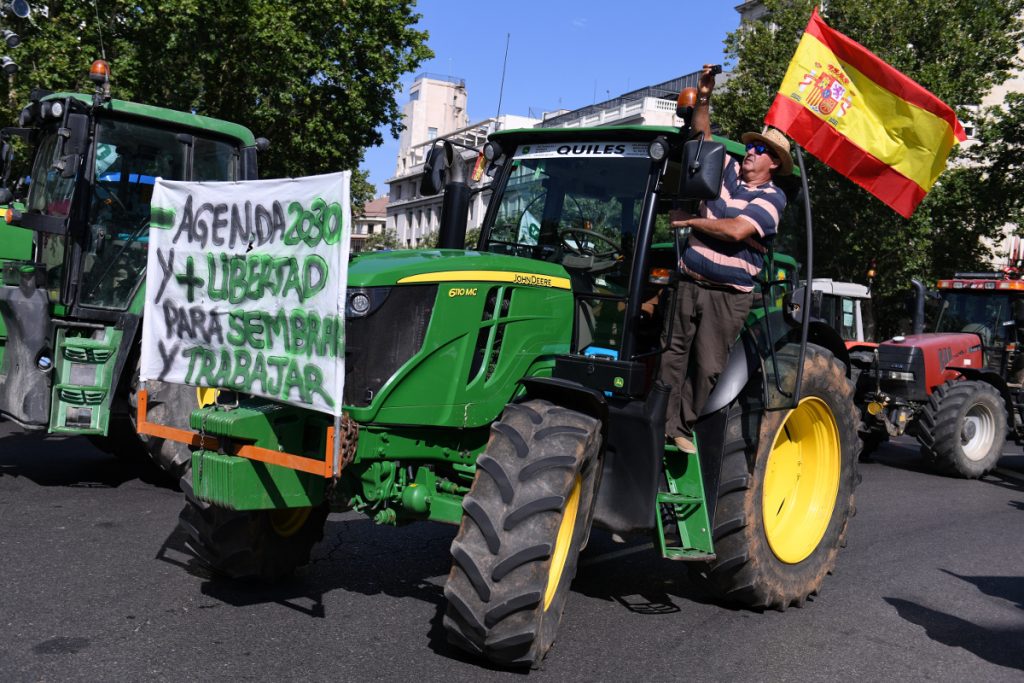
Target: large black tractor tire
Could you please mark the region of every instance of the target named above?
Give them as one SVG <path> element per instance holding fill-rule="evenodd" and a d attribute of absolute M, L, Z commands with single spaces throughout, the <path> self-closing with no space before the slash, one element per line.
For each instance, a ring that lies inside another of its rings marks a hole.
<path fill-rule="evenodd" d="M 938 471 L 947 474 L 971 479 L 980 477 L 995 468 L 1004 448 L 1007 432 L 1006 405 L 997 389 L 986 382 L 965 380 L 947 383 L 935 389 L 921 414 L 916 429 L 925 457 L 929 457 Z"/>
<path fill-rule="evenodd" d="M 147 395 L 147 421 L 188 430 L 190 413 L 199 407 L 195 387 L 150 380 L 146 382 Z M 158 468 L 174 481 L 179 481 L 187 472 L 191 466 L 191 451 L 188 445 L 148 435 L 138 434 L 137 438 L 141 442 L 141 446 Z M 140 386 L 138 369 L 136 368 L 129 390 L 129 412 L 132 428 L 137 428 L 138 393 Z"/>
<path fill-rule="evenodd" d="M 444 591 L 448 602 L 444 623 L 450 643 L 502 666 L 537 666 L 552 646 L 576 569 L 578 555 L 588 540 L 593 514 L 594 496 L 600 474 L 601 426 L 599 420 L 539 399 L 507 406 L 499 421 L 492 426 L 489 444 L 478 460 L 475 480 L 463 504 L 464 513 L 460 529 L 452 545 L 453 565 Z"/>
<path fill-rule="evenodd" d="M 179 517 L 179 524 L 188 536 L 187 543 L 200 560 L 218 575 L 238 579 L 276 580 L 291 575 L 298 567 L 308 564 L 312 548 L 322 539 L 329 506 L 327 502 L 314 507 L 251 511 L 234 511 L 195 499 L 192 483 L 192 474 L 189 470 L 181 481 L 181 488 L 185 494 L 186 504 Z"/>
<path fill-rule="evenodd" d="M 817 594 L 826 575 L 834 569 L 839 548 L 845 546 L 848 518 L 854 514 L 854 489 L 860 480 L 855 465 L 862 445 L 858 433 L 861 421 L 853 399 L 854 388 L 843 367 L 828 350 L 809 344 L 804 369 L 801 399 L 797 409 L 765 412 L 758 428 L 740 401 L 729 408 L 727 433 L 713 535 L 716 559 L 690 568 L 694 577 L 720 600 L 748 608 L 784 610 L 791 605 L 802 607 L 807 598 Z M 778 358 L 785 363 L 789 347 Z M 789 353 L 794 370 L 797 357 Z"/>

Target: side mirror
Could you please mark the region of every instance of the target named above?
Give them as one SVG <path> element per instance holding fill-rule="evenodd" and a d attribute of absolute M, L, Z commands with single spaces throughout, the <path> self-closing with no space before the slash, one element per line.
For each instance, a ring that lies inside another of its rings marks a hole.
<path fill-rule="evenodd" d="M 801 325 L 805 316 L 804 301 L 806 286 L 800 286 L 786 293 L 783 298 L 783 313 L 790 323 L 797 326 Z M 821 292 L 812 292 L 812 296 L 811 311 L 805 313 L 813 320 L 819 317 L 821 297 L 814 297 Z"/>
<path fill-rule="evenodd" d="M 68 115 L 68 137 L 64 152 L 70 154 L 81 155 L 85 153 L 88 145 L 89 125 L 88 115 L 72 113 Z"/>
<path fill-rule="evenodd" d="M 699 199 L 704 200 L 717 198 L 720 192 L 726 152 L 724 144 L 705 140 L 703 138 L 688 141 L 684 144 L 681 163 L 678 195 L 680 199 Z"/>
<path fill-rule="evenodd" d="M 56 165 L 60 171 L 63 178 L 72 178 L 77 174 L 82 158 L 88 146 L 89 124 L 87 115 L 71 113 L 67 118 L 67 137 L 63 149 L 63 153 Z"/>
<path fill-rule="evenodd" d="M 424 163 L 423 170 L 419 191 L 422 196 L 433 196 L 439 194 L 444 189 L 448 159 L 443 145 L 435 144 L 428 152 Z"/>
<path fill-rule="evenodd" d="M 81 156 L 77 154 L 67 154 L 62 157 L 59 163 L 61 177 L 67 179 L 74 178 L 78 171 L 81 161 Z"/>

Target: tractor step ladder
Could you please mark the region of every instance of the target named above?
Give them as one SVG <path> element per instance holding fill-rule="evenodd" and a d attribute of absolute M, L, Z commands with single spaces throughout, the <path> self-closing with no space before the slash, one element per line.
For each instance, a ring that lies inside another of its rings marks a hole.
<path fill-rule="evenodd" d="M 668 491 L 659 492 L 656 496 L 656 519 L 661 553 L 666 559 L 685 560 L 710 560 L 715 556 L 698 455 L 683 453 L 673 446 L 666 446 L 664 459 Z"/>
<path fill-rule="evenodd" d="M 114 389 L 112 382 L 117 353 L 123 333 L 111 325 L 88 336 L 69 334 L 74 328 L 58 328 L 51 407 L 50 433 L 107 434 L 112 396 Z"/>

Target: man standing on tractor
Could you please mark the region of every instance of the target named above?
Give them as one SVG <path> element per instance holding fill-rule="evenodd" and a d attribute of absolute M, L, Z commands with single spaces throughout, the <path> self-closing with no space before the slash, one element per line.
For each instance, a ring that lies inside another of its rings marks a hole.
<path fill-rule="evenodd" d="M 775 236 L 786 201 L 784 192 L 771 181 L 774 175 L 789 175 L 793 166 L 789 141 L 780 131 L 767 127 L 762 133 L 746 132 L 740 139 L 747 145 L 742 164 L 727 156 L 720 198 L 703 202 L 697 216 L 681 211 L 670 212 L 671 227 L 692 229 L 680 260 L 681 277 L 678 284 L 671 339 L 661 361 L 660 379 L 672 388 L 666 413 L 666 434 L 682 452 L 695 453 L 692 428 L 728 358 L 728 353 L 751 308 L 754 278 L 761 270 L 768 245 Z M 712 65 L 705 65 L 699 81 L 697 102 L 693 115 L 693 129 L 711 140 L 709 104 L 715 80 Z"/>

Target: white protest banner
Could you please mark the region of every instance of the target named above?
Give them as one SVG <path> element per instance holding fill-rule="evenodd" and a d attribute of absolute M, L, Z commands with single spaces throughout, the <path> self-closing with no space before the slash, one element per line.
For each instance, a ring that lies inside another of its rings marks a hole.
<path fill-rule="evenodd" d="M 350 171 L 304 178 L 235 182 L 186 182 L 157 180 L 152 200 L 140 379 L 230 389 L 340 416 L 344 371 L 344 302 L 351 229 L 350 208 Z"/>

